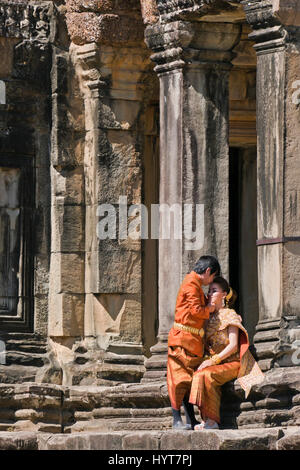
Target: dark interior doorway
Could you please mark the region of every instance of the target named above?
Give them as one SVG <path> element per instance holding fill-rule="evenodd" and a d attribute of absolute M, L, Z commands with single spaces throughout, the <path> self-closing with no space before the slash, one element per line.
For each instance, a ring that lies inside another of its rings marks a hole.
<path fill-rule="evenodd" d="M 257 232 L 257 193 L 256 170 L 256 147 L 251 147 L 247 148 L 230 148 L 229 196 L 230 198 L 230 219 L 229 223 L 230 231 L 230 254 L 229 259 L 230 281 L 231 286 L 237 291 L 238 297 L 236 305 L 236 309 L 243 319 L 243 323 L 249 334 L 250 342 L 252 342 L 259 316 L 258 307 L 258 287 L 257 264 L 257 250 L 256 246 Z"/>

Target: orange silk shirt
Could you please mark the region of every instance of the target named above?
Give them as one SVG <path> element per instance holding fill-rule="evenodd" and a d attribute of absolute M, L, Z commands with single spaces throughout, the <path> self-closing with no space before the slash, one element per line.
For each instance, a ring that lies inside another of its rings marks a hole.
<path fill-rule="evenodd" d="M 206 305 L 205 297 L 202 288 L 201 280 L 199 276 L 196 272 L 192 271 L 186 275 L 181 285 L 177 295 L 175 313 L 175 322 L 188 326 L 200 329 L 203 328 L 205 320 L 209 319 L 210 314 L 209 309 Z M 202 357 L 203 355 L 203 338 L 199 335 L 190 332 L 177 329 L 172 327 L 169 333 L 168 340 L 168 346 L 180 346 L 192 354 Z"/>

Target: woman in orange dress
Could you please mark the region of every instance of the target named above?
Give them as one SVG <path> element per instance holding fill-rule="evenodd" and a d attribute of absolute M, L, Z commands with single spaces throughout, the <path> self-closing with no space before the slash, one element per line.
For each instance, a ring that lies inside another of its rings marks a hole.
<path fill-rule="evenodd" d="M 205 354 L 201 364 L 193 376 L 189 402 L 198 406 L 204 422 L 195 426 L 194 430 L 209 429 L 218 429 L 220 421 L 221 386 L 228 381 L 238 378 L 240 384 L 245 391 L 247 397 L 253 384 L 261 382 L 264 376 L 249 350 L 249 341 L 247 332 L 241 322 L 241 317 L 232 309 L 236 296 L 224 278 L 216 277 L 210 286 L 208 295 L 209 303 L 213 294 L 215 309 L 207 321 L 205 327 Z"/>

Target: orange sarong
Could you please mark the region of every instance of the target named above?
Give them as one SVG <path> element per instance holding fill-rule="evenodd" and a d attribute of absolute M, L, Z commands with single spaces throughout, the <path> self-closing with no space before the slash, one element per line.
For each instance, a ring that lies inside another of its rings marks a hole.
<path fill-rule="evenodd" d="M 210 354 L 218 354 L 229 344 L 228 333 L 228 328 L 230 325 L 239 327 L 239 351 L 228 358 L 221 364 L 211 366 L 196 372 L 193 377 L 189 402 L 198 405 L 203 419 L 209 418 L 220 423 L 221 386 L 231 380 L 236 379 L 244 390 L 246 399 L 249 394 L 252 386 L 261 382 L 264 380 L 264 375 L 249 350 L 249 340 L 247 332 L 241 323 L 240 318 L 233 309 L 224 308 L 217 312 L 211 315 L 206 326 L 206 347 Z"/>
<path fill-rule="evenodd" d="M 209 418 L 219 423 L 220 423 L 221 386 L 227 382 L 236 378 L 237 378 L 240 367 L 240 360 L 212 366 L 211 366 L 194 373 L 190 395 L 189 402 L 198 406 L 200 410 L 202 419 L 206 419 Z"/>
<path fill-rule="evenodd" d="M 185 395 L 189 395 L 194 372 L 203 360 L 203 358 L 191 354 L 180 346 L 168 347 L 167 376 L 168 393 L 172 408 L 179 410 L 182 404 L 183 399 Z"/>

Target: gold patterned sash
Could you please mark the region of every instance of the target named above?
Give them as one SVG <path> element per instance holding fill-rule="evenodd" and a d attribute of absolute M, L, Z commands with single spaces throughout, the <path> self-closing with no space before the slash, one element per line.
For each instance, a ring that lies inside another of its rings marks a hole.
<path fill-rule="evenodd" d="M 202 339 L 205 333 L 203 328 L 199 329 L 185 325 L 180 324 L 174 321 L 173 328 L 182 330 L 187 331 L 200 336 Z"/>

